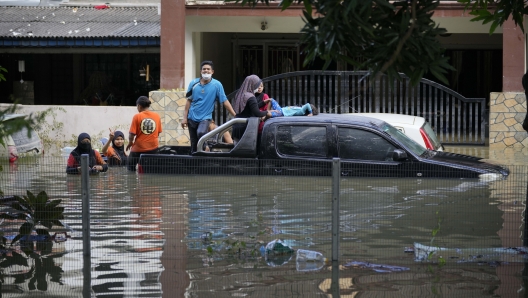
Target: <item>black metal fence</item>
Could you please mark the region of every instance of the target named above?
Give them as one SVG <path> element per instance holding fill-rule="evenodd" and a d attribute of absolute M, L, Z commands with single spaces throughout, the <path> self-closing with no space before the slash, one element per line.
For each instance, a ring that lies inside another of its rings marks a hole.
<path fill-rule="evenodd" d="M 64 212 L 63 227 L 54 226 L 46 238 L 34 230 L 24 243 L 33 246 L 33 253 L 26 255 L 21 244 L 10 245 L 28 218 L 2 221 L 1 226 L 7 241 L 0 262 L 2 277 L 2 297 L 20 297 L 39 294 L 57 297 L 119 296 L 138 297 L 233 297 L 306 297 L 360 295 L 372 296 L 385 295 L 387 291 L 403 297 L 429 297 L 508 296 L 526 292 L 522 272 L 526 263 L 524 214 L 528 173 L 527 166 L 509 166 L 511 173 L 505 180 L 483 175 L 480 179 L 438 178 L 407 178 L 307 176 L 224 176 L 214 172 L 197 175 L 141 174 L 116 167 L 89 177 L 91 247 L 88 258 L 83 257 L 82 176 L 66 174 L 64 158 L 45 157 L 2 166 L 0 188 L 4 193 L 0 213 L 19 213 L 9 196 L 46 192 L 50 200 L 60 199 Z"/>
<path fill-rule="evenodd" d="M 264 92 L 278 101 L 281 106 L 304 105 L 307 101 L 318 107 L 322 113 L 390 113 L 410 115 L 424 117 L 431 125 L 443 144 L 485 144 L 488 121 L 486 98 L 468 98 L 442 85 L 426 79 L 421 79 L 418 85 L 412 86 L 409 79 L 402 74 L 402 79 L 390 82 L 386 76 L 382 76 L 377 79 L 372 78 L 367 71 L 300 71 L 276 75 L 262 79 L 265 86 Z M 215 120 L 219 123 L 223 123 L 225 115 L 220 113 Z M 236 91 L 227 96 L 230 100 L 234 97 Z"/>

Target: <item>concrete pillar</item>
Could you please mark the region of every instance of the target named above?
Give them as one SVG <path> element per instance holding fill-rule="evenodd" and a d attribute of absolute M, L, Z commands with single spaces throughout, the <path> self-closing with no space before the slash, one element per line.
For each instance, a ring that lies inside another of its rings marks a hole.
<path fill-rule="evenodd" d="M 522 86 L 521 79 L 526 70 L 525 67 L 525 36 L 520 27 L 516 26 L 512 19 L 508 19 L 503 25 L 503 92 L 520 92 L 524 91 Z"/>
<path fill-rule="evenodd" d="M 185 0 L 161 0 L 161 28 L 160 71 L 160 89 L 166 89 L 185 88 L 184 84 L 185 38 Z"/>

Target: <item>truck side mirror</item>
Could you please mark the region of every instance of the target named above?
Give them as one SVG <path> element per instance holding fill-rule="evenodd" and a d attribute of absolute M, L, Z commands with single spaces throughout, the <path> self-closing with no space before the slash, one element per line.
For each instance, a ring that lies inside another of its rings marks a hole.
<path fill-rule="evenodd" d="M 407 159 L 407 153 L 404 151 L 400 149 L 395 149 L 393 152 L 393 161 L 402 161 Z"/>

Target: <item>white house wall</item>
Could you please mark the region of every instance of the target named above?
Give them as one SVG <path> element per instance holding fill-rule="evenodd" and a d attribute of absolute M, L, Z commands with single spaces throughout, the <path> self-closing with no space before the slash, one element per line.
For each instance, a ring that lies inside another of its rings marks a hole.
<path fill-rule="evenodd" d="M 432 19 L 441 27 L 445 28 L 448 32 L 453 34 L 462 33 L 480 33 L 489 34 L 490 24 L 482 24 L 482 22 L 471 22 L 472 17 L 433 17 Z M 499 27 L 495 30 L 494 34 L 502 34 L 502 29 L 503 28 Z"/>
<path fill-rule="evenodd" d="M 54 156 L 60 154 L 60 148 L 75 145 L 79 134 L 83 132 L 89 133 L 93 140 L 98 140 L 103 137 L 108 137 L 109 132 L 109 128 L 120 130 L 125 134 L 125 138 L 128 139 L 128 133 L 133 116 L 138 113 L 137 107 L 133 106 L 66 106 L 20 105 L 18 113 L 28 114 L 37 113 L 50 109 L 51 113 L 46 118 L 45 124 L 38 131 L 40 137 L 43 141 L 45 148 L 45 154 Z M 0 109 L 5 109 L 10 104 L 0 104 Z"/>
<path fill-rule="evenodd" d="M 219 40 L 217 48 L 203 48 L 203 44 L 210 44 L 203 40 L 203 32 L 214 33 L 255 33 L 255 39 L 260 35 L 270 33 L 299 33 L 304 24 L 301 17 L 238 17 L 234 16 L 222 17 L 187 16 L 186 21 L 185 73 L 185 86 L 187 87 L 191 80 L 195 78 L 199 75 L 199 64 L 204 59 L 212 59 L 215 64 L 215 73 L 218 71 L 223 73 L 219 73 L 214 77 L 219 79 L 224 83 L 225 87 L 230 85 L 232 65 L 231 40 Z M 261 22 L 265 20 L 269 24 L 266 30 L 261 30 Z"/>

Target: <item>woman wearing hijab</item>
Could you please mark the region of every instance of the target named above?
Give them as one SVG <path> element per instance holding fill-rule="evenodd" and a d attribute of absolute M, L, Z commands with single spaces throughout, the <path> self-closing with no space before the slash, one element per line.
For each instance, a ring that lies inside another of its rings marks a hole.
<path fill-rule="evenodd" d="M 109 166 L 126 166 L 128 157 L 126 153 L 124 144 L 125 140 L 124 137 L 124 133 L 120 131 L 112 131 L 110 128 L 109 141 L 102 147 L 102 152 L 107 158 Z M 112 144 L 112 146 L 109 145 Z"/>
<path fill-rule="evenodd" d="M 232 105 L 236 114 L 236 118 L 265 117 L 264 120 L 271 117 L 271 113 L 268 111 L 260 111 L 255 94 L 258 90 L 262 82 L 258 76 L 254 75 L 249 75 L 251 76 L 246 77 L 240 88 L 238 90 L 236 94 Z M 233 127 L 233 137 L 236 139 L 240 139 L 245 131 L 247 124 L 234 124 Z"/>
<path fill-rule="evenodd" d="M 93 150 L 91 146 L 91 139 L 88 133 L 81 133 L 78 137 L 78 144 L 76 148 L 71 152 L 68 159 L 66 172 L 69 174 L 77 174 L 81 173 L 81 155 L 85 154 L 89 155 L 88 161 L 90 170 L 90 173 L 107 172 L 108 166 L 104 161 L 99 152 Z"/>

